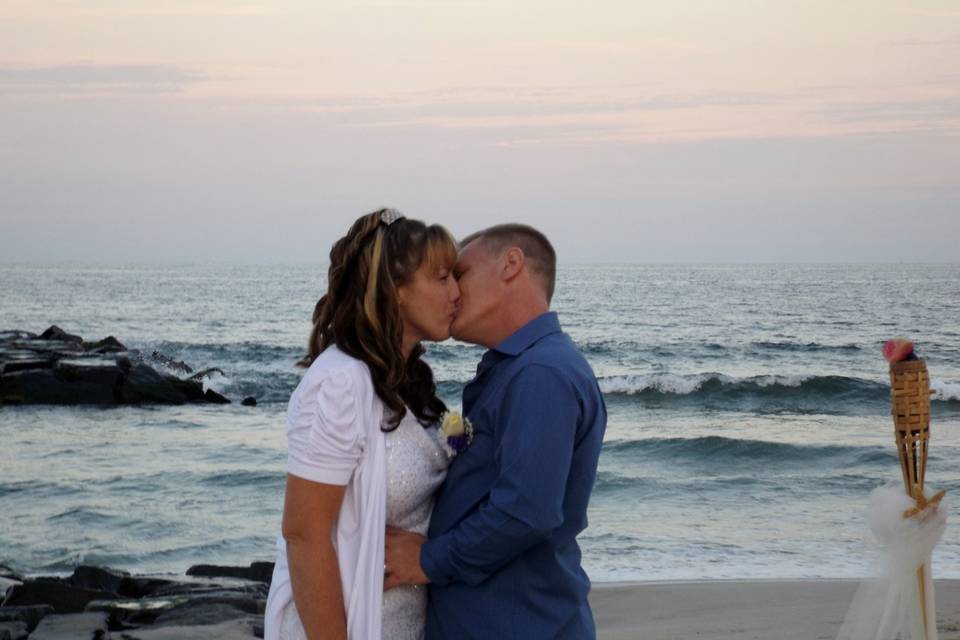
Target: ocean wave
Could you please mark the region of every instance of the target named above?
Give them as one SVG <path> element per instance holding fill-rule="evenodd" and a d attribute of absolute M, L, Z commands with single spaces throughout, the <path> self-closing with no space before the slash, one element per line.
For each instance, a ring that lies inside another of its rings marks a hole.
<path fill-rule="evenodd" d="M 731 411 L 767 414 L 787 413 L 844 415 L 848 414 L 881 413 L 889 410 L 889 387 L 877 382 L 841 376 L 811 376 L 765 375 L 740 378 L 717 373 L 686 375 L 663 373 L 657 374 L 606 377 L 599 380 L 601 389 L 611 403 L 636 402 L 649 407 Z"/>
<path fill-rule="evenodd" d="M 889 385 L 856 378 L 840 376 L 763 375 L 741 378 L 712 372 L 686 375 L 663 373 L 602 377 L 599 381 L 601 390 L 607 395 L 636 395 L 645 394 L 674 395 L 688 395 L 720 391 L 725 392 L 778 393 L 784 390 L 851 392 L 883 392 L 889 395 Z"/>
<path fill-rule="evenodd" d="M 178 487 L 185 487 L 184 492 L 200 486 L 276 488 L 284 482 L 284 474 L 275 470 L 237 469 L 221 469 L 216 471 L 180 471 L 174 476 L 167 471 L 161 471 L 149 473 L 133 473 L 125 475 L 116 475 L 88 481 L 90 485 L 102 487 L 111 493 L 123 495 L 135 493 L 144 493 L 161 492 Z M 242 461 L 239 454 L 246 445 L 235 445 L 212 452 L 206 457 L 212 462 L 221 462 L 228 461 L 234 464 Z M 279 454 L 248 446 L 250 461 L 263 461 L 265 453 L 279 459 Z M 259 456 L 253 454 L 260 452 Z"/>
<path fill-rule="evenodd" d="M 602 458 L 614 462 L 627 461 L 631 463 L 650 461 L 671 464 L 681 462 L 705 463 L 710 466 L 774 464 L 808 465 L 813 462 L 841 459 L 846 466 L 857 465 L 869 466 L 895 464 L 898 458 L 892 449 L 878 446 L 865 447 L 846 445 L 810 445 L 760 440 L 731 438 L 720 436 L 705 436 L 689 438 L 656 438 L 636 440 L 614 440 L 604 444 Z"/>
<path fill-rule="evenodd" d="M 94 523 L 101 524 L 109 522 L 122 522 L 122 518 L 115 515 L 84 506 L 76 506 L 47 517 L 47 521 L 57 521 L 68 520 L 76 523 L 85 524 L 89 524 Z"/>
<path fill-rule="evenodd" d="M 426 350 L 425 359 L 429 362 L 444 362 L 464 360 L 471 362 L 478 362 L 486 349 L 480 346 L 458 342 L 447 342 L 443 343 L 425 343 Z"/>
<path fill-rule="evenodd" d="M 258 471 L 236 470 L 209 475 L 199 480 L 200 484 L 219 487 L 232 487 L 255 486 L 259 488 L 281 488 L 285 480 L 285 474 L 273 471 Z"/>
<path fill-rule="evenodd" d="M 599 500 L 628 498 L 632 500 L 670 500 L 683 496 L 695 496 L 699 499 L 709 496 L 714 501 L 742 501 L 748 497 L 754 500 L 774 499 L 785 494 L 835 494 L 855 492 L 865 494 L 889 481 L 890 475 L 885 471 L 896 466 L 896 456 L 885 457 L 884 463 L 873 468 L 864 468 L 862 473 L 834 473 L 836 466 L 822 467 L 823 473 L 796 473 L 793 467 L 785 471 L 782 466 L 766 464 L 763 469 L 749 474 L 741 473 L 723 460 L 712 461 L 710 468 L 695 476 L 683 475 L 637 475 L 635 470 L 619 472 L 608 468 L 599 470 L 593 493 Z"/>
<path fill-rule="evenodd" d="M 454 404 L 459 404 L 460 396 L 466 383 L 461 381 L 453 380 L 444 380 L 437 383 L 437 389 L 438 395 L 445 399 L 454 401 Z"/>
<path fill-rule="evenodd" d="M 765 375 L 738 377 L 712 372 L 686 375 L 666 373 L 606 376 L 597 381 L 608 403 L 637 403 L 650 407 L 672 409 L 743 411 L 764 414 L 790 413 L 847 415 L 888 413 L 890 406 L 890 388 L 888 383 L 837 375 L 824 376 L 806 375 Z M 955 416 L 960 410 L 960 383 L 934 379 L 931 383 L 933 416 Z M 449 403 L 458 404 L 465 382 L 458 380 L 440 380 L 437 392 Z"/>
<path fill-rule="evenodd" d="M 864 350 L 859 345 L 851 343 L 841 344 L 826 344 L 815 342 L 768 341 L 756 341 L 749 344 L 755 349 L 779 351 L 800 352 L 851 352 Z"/>
<path fill-rule="evenodd" d="M 235 384 L 233 380 L 221 372 L 215 371 L 201 377 L 202 388 L 204 393 L 211 390 L 222 395 Z"/>
<path fill-rule="evenodd" d="M 671 342 L 658 344 L 612 339 L 584 340 L 577 343 L 580 349 L 586 356 L 622 356 L 627 355 L 661 357 L 673 357 L 681 355 L 716 358 L 721 357 L 726 358 L 736 355 L 754 354 L 770 352 L 805 353 L 834 353 L 842 355 L 863 351 L 865 347 L 852 343 L 833 344 L 817 342 L 762 340 L 745 343 L 725 343 L 710 341 Z"/>
<path fill-rule="evenodd" d="M 83 488 L 76 485 L 58 482 L 34 480 L 21 480 L 17 481 L 0 482 L 0 497 L 24 494 L 30 499 L 53 496 L 60 497 L 83 493 Z"/>
<path fill-rule="evenodd" d="M 778 486 L 775 482 L 759 478 L 753 475 L 738 475 L 723 477 L 711 476 L 693 480 L 686 478 L 679 478 L 649 475 L 638 476 L 635 472 L 621 473 L 611 469 L 598 469 L 594 491 L 599 495 L 618 493 L 627 490 L 632 498 L 641 498 L 653 496 L 662 497 L 688 492 L 701 494 L 705 491 L 725 493 L 732 491 L 734 496 L 739 496 L 741 491 L 748 487 L 759 485 Z"/>
<path fill-rule="evenodd" d="M 643 400 L 670 401 L 669 396 L 689 396 L 703 401 L 764 400 L 802 400 L 810 395 L 805 405 L 822 400 L 834 405 L 835 401 L 874 403 L 876 409 L 889 401 L 889 387 L 887 383 L 846 376 L 763 375 L 739 377 L 710 372 L 684 375 L 665 373 L 611 376 L 599 379 L 601 390 L 608 396 L 635 396 Z M 221 367 L 225 374 L 214 373 L 203 380 L 204 386 L 237 400 L 251 395 L 264 404 L 286 402 L 303 373 L 293 365 L 304 355 L 302 348 L 248 341 L 241 342 L 199 343 L 164 341 L 142 347 L 145 353 L 155 349 L 175 359 L 182 359 L 194 367 Z M 742 345 L 727 345 L 715 342 L 698 342 L 687 344 L 646 345 L 602 339 L 582 342 L 579 347 L 589 356 L 631 355 L 643 362 L 657 362 L 677 355 L 674 350 L 707 358 L 728 357 L 730 352 L 759 351 L 758 357 L 767 358 L 762 352 L 858 352 L 865 348 L 853 343 L 832 344 L 816 342 L 761 340 Z M 482 349 L 473 345 L 451 342 L 428 345 L 427 359 L 441 364 L 442 376 L 460 370 L 459 363 L 470 363 L 465 372 L 473 373 L 472 364 L 479 359 Z M 935 402 L 960 403 L 960 383 L 934 379 L 931 384 Z M 443 380 L 438 378 L 438 391 L 443 398 L 454 398 L 461 393 L 465 380 Z M 816 411 L 815 406 L 779 406 L 775 402 L 768 410 Z M 845 411 L 841 406 L 825 412 Z"/>
<path fill-rule="evenodd" d="M 69 548 L 55 548 L 42 554 L 46 558 L 35 558 L 33 567 L 27 567 L 26 574 L 37 573 L 60 575 L 68 575 L 79 565 L 108 566 L 117 569 L 141 573 L 181 575 L 185 568 L 199 559 L 216 562 L 222 560 L 224 564 L 244 562 L 250 562 L 245 558 L 256 557 L 255 552 L 264 547 L 263 540 L 247 536 L 231 540 L 226 539 L 197 543 L 188 543 L 170 547 L 159 546 L 155 550 L 135 552 L 131 550 L 121 551 L 125 546 L 117 543 L 115 548 L 107 544 L 86 546 L 78 543 Z"/>
<path fill-rule="evenodd" d="M 947 382 L 937 379 L 931 379 L 931 391 L 936 392 L 931 397 L 932 400 L 951 402 L 960 402 L 960 382 Z"/>
<path fill-rule="evenodd" d="M 218 363 L 244 361 L 242 362 L 258 363 L 282 361 L 293 365 L 306 354 L 306 346 L 291 346 L 249 341 L 201 343 L 174 341 L 161 341 L 138 347 L 141 351 L 148 354 L 155 350 L 167 356 L 178 359 L 182 359 L 192 366 L 198 365 L 207 366 L 219 366 Z"/>
<path fill-rule="evenodd" d="M 652 406 L 684 406 L 763 413 L 781 413 L 786 412 L 836 414 L 884 413 L 889 411 L 890 388 L 888 383 L 837 375 L 824 376 L 806 375 L 762 375 L 747 377 L 737 377 L 716 373 L 688 374 L 653 373 L 655 374 L 611 376 L 599 379 L 600 389 L 613 402 L 633 401 Z M 954 414 L 960 407 L 960 384 L 934 380 L 930 387 L 936 392 L 932 397 L 934 415 Z"/>

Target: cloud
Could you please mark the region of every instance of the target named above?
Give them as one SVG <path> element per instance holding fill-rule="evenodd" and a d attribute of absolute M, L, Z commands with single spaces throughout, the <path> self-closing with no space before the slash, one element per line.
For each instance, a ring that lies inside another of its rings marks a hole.
<path fill-rule="evenodd" d="M 619 89 L 611 93 L 583 87 L 552 87 L 533 89 L 518 89 L 514 88 L 446 90 L 395 95 L 389 98 L 373 95 L 331 96 L 308 99 L 272 100 L 272 106 L 293 110 L 353 114 L 362 122 L 368 118 L 379 120 L 389 117 L 411 116 L 420 119 L 459 117 L 527 117 L 687 109 L 707 107 L 730 107 L 773 104 L 783 102 L 791 97 L 784 94 L 742 91 L 710 91 L 643 95 L 634 95 Z"/>
<path fill-rule="evenodd" d="M 919 86 L 880 90 L 833 85 L 804 87 L 788 91 L 713 90 L 657 93 L 641 86 L 556 86 L 533 88 L 507 87 L 460 87 L 428 92 L 411 92 L 389 96 L 356 94 L 299 99 L 253 99 L 238 108 L 287 111 L 323 122 L 325 126 L 346 129 L 436 130 L 446 132 L 479 133 L 492 144 L 504 146 L 529 146 L 541 144 L 641 143 L 698 140 L 800 138 L 920 131 L 960 132 L 960 93 L 944 87 Z"/>
<path fill-rule="evenodd" d="M 708 53 L 707 49 L 702 43 L 686 40 L 663 38 L 652 38 L 626 41 L 622 40 L 575 40 L 553 41 L 520 41 L 509 43 L 509 47 L 520 50 L 549 51 L 553 52 L 566 50 L 575 53 L 597 53 L 615 56 L 635 56 L 647 54 L 664 55 L 662 54 L 698 55 Z"/>
<path fill-rule="evenodd" d="M 383 9 L 451 9 L 455 10 L 463 8 L 488 8 L 490 5 L 490 0 L 362 0 L 353 2 L 355 6 Z"/>
<path fill-rule="evenodd" d="M 838 121 L 893 120 L 920 122 L 939 122 L 943 120 L 952 120 L 960 122 L 960 95 L 955 97 L 922 100 L 882 102 L 871 101 L 838 103 L 825 106 L 822 111 L 824 116 Z"/>
<path fill-rule="evenodd" d="M 907 3 L 906 5 L 895 8 L 898 13 L 904 14 L 916 17 L 940 19 L 953 19 L 960 18 L 960 9 L 953 7 L 946 7 L 924 6 L 919 3 Z"/>
<path fill-rule="evenodd" d="M 897 47 L 960 47 L 960 35 L 950 38 L 931 40 L 916 40 L 918 39 L 893 41 L 890 45 Z"/>
<path fill-rule="evenodd" d="M 190 84 L 206 81 L 207 77 L 194 71 L 171 65 L 113 65 L 86 63 L 76 63 L 44 66 L 9 64 L 0 64 L 0 89 L 13 90 L 19 93 L 61 94 L 162 93 L 178 91 Z"/>
<path fill-rule="evenodd" d="M 58 11 L 72 11 L 82 15 L 105 17 L 204 17 L 257 16 L 269 13 L 267 7 L 261 3 L 239 0 L 227 0 L 202 2 L 195 0 L 165 0 L 161 2 L 138 3 L 129 1 L 125 2 L 96 2 L 89 0 L 60 0 L 56 3 Z"/>

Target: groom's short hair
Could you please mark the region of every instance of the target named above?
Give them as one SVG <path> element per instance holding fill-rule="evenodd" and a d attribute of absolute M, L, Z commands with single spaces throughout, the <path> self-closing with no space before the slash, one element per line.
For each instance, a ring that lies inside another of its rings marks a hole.
<path fill-rule="evenodd" d="M 530 226 L 517 223 L 510 223 L 493 226 L 474 233 L 464 238 L 460 243 L 461 248 L 477 240 L 482 240 L 483 245 L 490 253 L 499 254 L 511 247 L 518 247 L 523 251 L 526 265 L 544 286 L 548 304 L 554 294 L 556 275 L 556 253 L 552 245 L 544 234 Z"/>

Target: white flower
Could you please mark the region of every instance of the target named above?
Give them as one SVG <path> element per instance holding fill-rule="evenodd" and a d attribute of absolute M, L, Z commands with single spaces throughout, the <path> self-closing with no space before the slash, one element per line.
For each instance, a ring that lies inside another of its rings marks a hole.
<path fill-rule="evenodd" d="M 465 423 L 459 412 L 454 411 L 450 412 L 446 412 L 443 416 L 440 429 L 445 437 L 456 437 L 462 435 L 466 429 Z"/>
<path fill-rule="evenodd" d="M 451 411 L 444 413 L 441 417 L 441 423 L 436 432 L 438 442 L 450 459 L 471 444 L 473 437 L 473 427 L 468 418 L 463 418 L 459 412 Z"/>

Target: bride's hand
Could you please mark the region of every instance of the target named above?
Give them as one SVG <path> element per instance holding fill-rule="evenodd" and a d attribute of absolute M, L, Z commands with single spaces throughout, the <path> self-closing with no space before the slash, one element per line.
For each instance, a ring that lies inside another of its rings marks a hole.
<path fill-rule="evenodd" d="M 394 587 L 402 585 L 410 585 L 427 584 L 430 580 L 424 573 L 420 565 L 420 550 L 426 540 L 425 536 L 388 526 L 386 530 L 385 547 L 384 590 L 388 590 Z"/>

